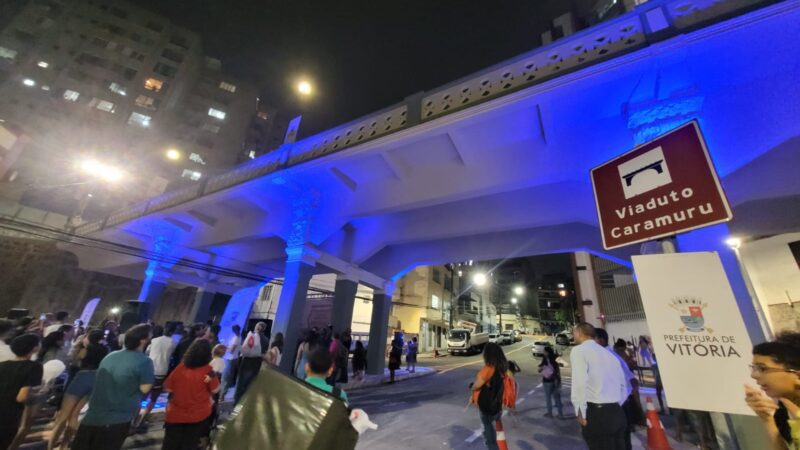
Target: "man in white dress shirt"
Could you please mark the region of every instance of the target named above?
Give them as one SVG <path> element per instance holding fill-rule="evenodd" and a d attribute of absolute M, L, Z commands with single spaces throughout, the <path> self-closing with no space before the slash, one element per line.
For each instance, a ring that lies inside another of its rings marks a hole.
<path fill-rule="evenodd" d="M 601 328 L 595 328 L 596 336 L 595 341 L 602 347 L 611 353 L 619 362 L 625 376 L 626 388 L 626 401 L 622 406 L 626 416 L 626 420 L 627 428 L 625 434 L 625 450 L 632 450 L 631 434 L 634 430 L 634 424 L 637 417 L 633 411 L 638 407 L 632 395 L 633 391 L 633 386 L 632 381 L 636 378 L 635 374 L 631 371 L 626 361 L 608 346 L 609 336 L 605 329 Z"/>
<path fill-rule="evenodd" d="M 575 408 L 577 419 L 582 428 L 582 434 L 590 450 L 626 450 L 625 435 L 627 428 L 627 420 L 622 405 L 628 397 L 625 375 L 618 360 L 608 350 L 595 343 L 596 332 L 592 324 L 582 323 L 575 327 L 574 334 L 577 345 L 571 350 L 572 380 L 571 400 Z"/>

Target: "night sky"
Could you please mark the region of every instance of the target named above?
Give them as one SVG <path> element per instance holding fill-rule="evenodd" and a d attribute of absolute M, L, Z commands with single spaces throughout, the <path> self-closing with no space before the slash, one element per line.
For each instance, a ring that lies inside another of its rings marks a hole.
<path fill-rule="evenodd" d="M 306 136 L 391 105 L 416 92 L 437 87 L 540 45 L 540 33 L 547 28 L 550 20 L 574 4 L 587 3 L 582 0 L 473 1 L 435 0 L 392 2 L 387 1 L 225 0 L 137 0 L 136 4 L 169 18 L 172 22 L 199 33 L 203 39 L 205 53 L 223 60 L 223 70 L 239 78 L 252 82 L 262 90 L 261 98 L 291 114 L 302 112 L 304 117 L 300 133 Z M 314 81 L 318 94 L 311 100 L 300 104 L 293 90 L 295 79 L 304 74 Z"/>

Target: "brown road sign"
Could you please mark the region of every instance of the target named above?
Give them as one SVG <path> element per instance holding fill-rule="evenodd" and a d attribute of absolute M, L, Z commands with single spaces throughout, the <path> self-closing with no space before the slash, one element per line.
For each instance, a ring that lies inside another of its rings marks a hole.
<path fill-rule="evenodd" d="M 732 213 L 714 168 L 697 122 L 692 121 L 591 170 L 591 176 L 604 247 L 609 249 L 660 238 L 730 220 Z"/>

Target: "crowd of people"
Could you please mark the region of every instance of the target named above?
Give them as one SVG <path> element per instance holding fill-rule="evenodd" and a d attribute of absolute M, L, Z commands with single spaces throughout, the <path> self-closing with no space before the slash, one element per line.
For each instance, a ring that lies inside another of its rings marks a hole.
<path fill-rule="evenodd" d="M 147 419 L 163 393 L 169 393 L 165 415 L 163 449 L 195 449 L 207 439 L 218 418 L 218 405 L 229 390 L 235 388 L 233 399 L 238 403 L 263 367 L 281 365 L 285 342 L 281 333 L 268 337 L 266 323 L 258 322 L 252 331 L 243 334 L 240 325 L 234 325 L 226 342 L 219 342 L 221 329 L 218 325 L 198 323 L 186 328 L 176 321 L 160 325 L 149 323 L 135 325 L 122 332 L 115 320 L 106 320 L 95 327 L 88 327 L 79 320 L 70 323 L 69 313 L 43 314 L 39 319 L 24 317 L 13 320 L 0 319 L 0 407 L 5 413 L 0 425 L 0 449 L 15 449 L 25 442 L 34 421 L 42 416 L 42 412 L 52 410 L 52 423 L 45 435 L 49 449 L 67 448 L 91 450 L 120 449 L 129 434 L 147 431 Z M 348 364 L 352 340 L 350 330 L 336 332 L 330 327 L 308 329 L 299 343 L 293 374 L 309 384 L 346 400 L 348 395 L 336 385 L 349 382 Z M 363 377 L 366 369 L 366 350 L 361 342 L 355 342 L 351 368 L 357 378 Z"/>
<path fill-rule="evenodd" d="M 617 340 L 610 349 L 607 331 L 583 322 L 574 328 L 575 346 L 570 353 L 570 363 L 572 375 L 571 401 L 582 436 L 590 450 L 630 450 L 632 446 L 631 435 L 637 426 L 646 424 L 639 395 L 639 379 L 635 373 L 638 365 L 624 340 Z M 754 347 L 750 374 L 759 387 L 745 386 L 746 401 L 761 420 L 774 450 L 800 450 L 800 332 L 785 332 L 772 341 L 759 344 Z M 492 400 L 498 387 L 507 379 L 513 378 L 512 362 L 507 361 L 500 346 L 490 343 L 485 346 L 483 354 L 484 365 L 470 386 L 471 392 L 470 403 L 478 406 L 480 419 L 484 427 L 484 439 L 488 450 L 498 450 L 495 422 L 500 418 L 501 410 L 497 408 L 499 400 Z M 561 398 L 561 375 L 556 353 L 552 347 L 546 347 L 539 369 L 545 394 L 546 412 L 544 417 L 553 417 L 553 403 L 558 413 L 558 418 L 565 418 Z M 660 378 L 651 345 L 647 339 L 642 336 L 639 347 L 643 358 L 650 364 L 656 378 Z M 695 415 L 688 418 L 691 423 L 701 423 L 703 412 L 694 411 Z M 698 430 L 702 448 L 707 448 L 705 441 L 714 438 Z"/>

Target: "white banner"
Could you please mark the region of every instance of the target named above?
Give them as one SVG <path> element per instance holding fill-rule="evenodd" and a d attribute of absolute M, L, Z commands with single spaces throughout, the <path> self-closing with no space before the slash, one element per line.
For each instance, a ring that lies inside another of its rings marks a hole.
<path fill-rule="evenodd" d="M 80 317 L 80 319 L 83 323 L 86 328 L 90 323 L 97 306 L 101 299 L 99 298 L 94 298 L 89 301 L 86 305 Z"/>
<path fill-rule="evenodd" d="M 661 376 L 669 406 L 678 408 L 748 415 L 754 414 L 745 403 L 743 385 L 751 382 L 749 366 L 751 361 L 752 345 L 719 257 L 715 252 L 633 256 L 633 263 Z"/>

